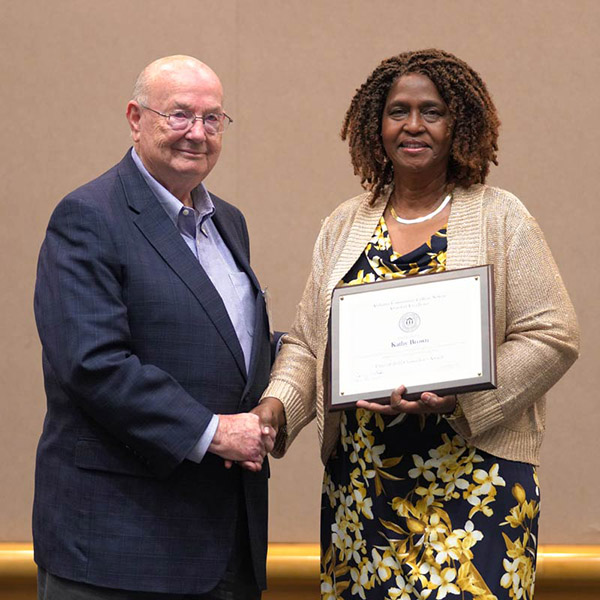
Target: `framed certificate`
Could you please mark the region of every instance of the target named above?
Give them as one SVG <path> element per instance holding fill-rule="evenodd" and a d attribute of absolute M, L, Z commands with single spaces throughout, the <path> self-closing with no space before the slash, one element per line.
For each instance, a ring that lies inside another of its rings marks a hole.
<path fill-rule="evenodd" d="M 494 329 L 493 265 L 476 267 L 336 288 L 333 292 L 330 325 L 330 384 L 329 397 L 330 411 L 351 407 L 360 399 L 388 403 L 392 391 L 402 384 L 407 388 L 406 399 L 417 399 L 422 392 L 428 391 L 443 395 L 496 387 L 496 371 Z"/>

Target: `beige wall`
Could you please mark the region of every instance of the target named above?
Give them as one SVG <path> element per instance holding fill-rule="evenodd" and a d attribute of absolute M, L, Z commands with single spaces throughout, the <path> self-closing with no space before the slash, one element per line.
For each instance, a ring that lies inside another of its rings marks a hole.
<path fill-rule="evenodd" d="M 501 114 L 500 167 L 493 169 L 490 181 L 519 195 L 542 225 L 577 309 L 583 330 L 582 358 L 550 394 L 548 431 L 542 455 L 543 509 L 541 539 L 543 543 L 600 543 L 598 459 L 600 455 L 598 393 L 598 300 L 600 293 L 596 257 L 600 211 L 597 198 L 599 88 L 600 36 L 600 3 L 595 0 L 509 0 L 381 1 L 222 0 L 216 1 L 92 0 L 0 0 L 1 138 L 0 268 L 2 272 L 0 334 L 0 541 L 29 541 L 34 451 L 45 411 L 39 347 L 31 310 L 36 258 L 50 212 L 63 195 L 111 166 L 123 155 L 129 144 L 124 110 L 135 76 L 146 63 L 162 55 L 187 52 L 204 60 L 220 74 L 226 90 L 226 108 L 236 121 L 226 135 L 224 154 L 208 182 L 211 189 L 239 206 L 246 214 L 251 234 L 254 268 L 273 297 L 276 328 L 288 329 L 307 273 L 312 245 L 322 219 L 342 200 L 360 191 L 337 131 L 352 94 L 381 59 L 404 50 L 435 46 L 454 52 L 482 73 Z M 312 426 L 298 440 L 286 460 L 274 463 L 271 502 L 271 541 L 317 541 L 321 469 Z"/>

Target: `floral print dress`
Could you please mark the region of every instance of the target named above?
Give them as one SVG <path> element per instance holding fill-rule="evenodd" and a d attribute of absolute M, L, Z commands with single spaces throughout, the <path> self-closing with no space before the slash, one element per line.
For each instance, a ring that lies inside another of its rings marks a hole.
<path fill-rule="evenodd" d="M 387 417 L 361 409 L 343 411 L 341 418 L 341 431 L 337 449 L 325 468 L 321 517 L 321 600 L 356 599 L 368 600 L 459 599 L 500 599 L 532 600 L 534 591 L 539 505 L 538 479 L 534 466 L 493 456 L 470 445 L 439 415 L 403 415 Z M 446 229 L 438 230 L 427 243 L 405 255 L 394 254 L 383 216 L 364 253 L 343 280 L 343 284 L 356 284 L 380 279 L 443 271 L 446 266 Z"/>

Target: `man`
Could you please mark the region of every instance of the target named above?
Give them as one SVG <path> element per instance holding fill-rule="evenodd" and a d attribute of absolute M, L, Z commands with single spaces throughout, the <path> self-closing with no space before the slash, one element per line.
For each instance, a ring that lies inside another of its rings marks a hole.
<path fill-rule="evenodd" d="M 264 299 L 249 263 L 249 241 L 244 218 L 238 210 L 205 190 L 202 182 L 218 161 L 223 132 L 230 120 L 224 111 L 221 82 L 211 68 L 191 57 L 175 56 L 154 61 L 140 74 L 126 111 L 134 146 L 116 167 L 65 197 L 53 213 L 40 254 L 34 309 L 42 345 L 47 413 L 37 455 L 33 526 L 35 559 L 39 567 L 38 597 L 47 600 L 87 599 L 258 598 L 265 587 L 268 464 L 262 460 L 272 448 L 278 424 L 268 404 L 256 406 L 270 374 L 271 350 Z"/>

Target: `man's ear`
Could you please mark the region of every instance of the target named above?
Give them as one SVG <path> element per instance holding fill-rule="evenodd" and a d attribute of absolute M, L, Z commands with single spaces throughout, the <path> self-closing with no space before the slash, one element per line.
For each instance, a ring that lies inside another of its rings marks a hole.
<path fill-rule="evenodd" d="M 131 136 L 134 142 L 138 142 L 140 135 L 140 129 L 141 109 L 139 105 L 135 100 L 131 100 L 127 106 L 126 113 L 126 117 L 130 126 Z"/>

